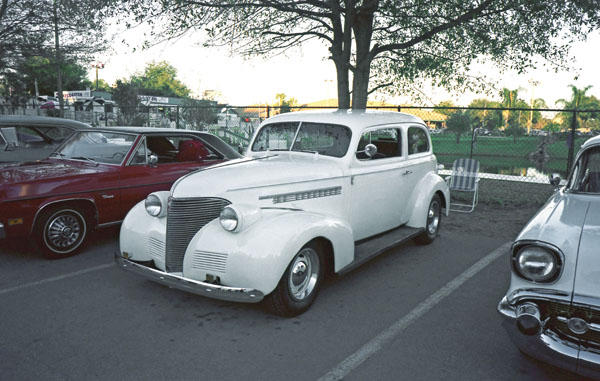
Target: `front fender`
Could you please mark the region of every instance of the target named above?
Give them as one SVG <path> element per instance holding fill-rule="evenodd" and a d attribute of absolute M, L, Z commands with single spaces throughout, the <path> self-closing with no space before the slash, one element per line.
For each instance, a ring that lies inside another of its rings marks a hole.
<path fill-rule="evenodd" d="M 440 192 L 443 196 L 443 202 L 445 206 L 445 215 L 449 216 L 450 193 L 447 185 L 443 179 L 438 175 L 434 173 L 429 173 L 420 180 L 415 189 L 419 189 L 421 191 L 415 193 L 409 205 L 413 205 L 413 209 L 408 222 L 407 226 L 419 228 L 422 228 L 426 226 L 427 216 L 429 205 L 435 193 Z"/>
<path fill-rule="evenodd" d="M 228 232 L 223 229 L 217 219 L 204 226 L 194 237 L 188 246 L 184 257 L 183 270 L 184 277 L 201 281 L 218 277 L 223 285 L 256 289 L 267 295 L 274 290 L 290 262 L 300 249 L 313 239 L 321 237 L 331 242 L 334 254 L 335 272 L 354 260 L 354 243 L 352 229 L 348 223 L 336 217 L 311 212 L 274 209 L 263 209 L 261 218 L 251 226 L 237 233 Z"/>
<path fill-rule="evenodd" d="M 139 201 L 128 213 L 123 221 L 121 226 L 119 243 L 121 255 L 127 253 L 125 257 L 135 261 L 141 262 L 154 260 L 156 267 L 162 270 L 165 270 L 165 253 L 166 231 L 166 217 L 159 218 L 150 216 L 146 211 L 143 201 Z"/>

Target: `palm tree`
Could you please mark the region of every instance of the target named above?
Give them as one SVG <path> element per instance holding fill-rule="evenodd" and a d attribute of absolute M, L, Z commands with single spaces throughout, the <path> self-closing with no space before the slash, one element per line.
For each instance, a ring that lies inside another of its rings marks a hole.
<path fill-rule="evenodd" d="M 506 110 L 503 110 L 504 128 L 507 129 L 510 115 L 510 109 L 515 107 L 518 100 L 518 93 L 521 89 L 521 88 L 510 90 L 507 88 L 503 88 L 501 95 L 502 99 L 501 103 L 502 107 L 506 108 Z"/>
<path fill-rule="evenodd" d="M 592 86 L 592 84 L 582 88 L 578 88 L 574 85 L 569 85 L 572 92 L 570 100 L 560 99 L 556 101 L 556 105 L 561 105 L 566 110 L 572 110 L 576 111 L 579 110 L 592 109 L 596 107 L 593 97 L 587 96 L 586 93 Z M 593 114 L 589 113 L 576 113 L 576 124 L 575 128 L 584 124 L 589 119 L 593 117 Z M 563 124 L 568 124 L 567 120 L 572 120 L 572 112 L 562 112 L 563 120 Z"/>

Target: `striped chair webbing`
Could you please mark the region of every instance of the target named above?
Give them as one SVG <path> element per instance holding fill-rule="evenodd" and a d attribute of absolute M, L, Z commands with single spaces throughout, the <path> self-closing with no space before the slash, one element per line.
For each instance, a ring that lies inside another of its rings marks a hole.
<path fill-rule="evenodd" d="M 476 189 L 480 163 L 476 160 L 467 158 L 459 158 L 454 161 L 452 169 L 450 188 L 451 190 L 466 191 L 475 191 Z"/>

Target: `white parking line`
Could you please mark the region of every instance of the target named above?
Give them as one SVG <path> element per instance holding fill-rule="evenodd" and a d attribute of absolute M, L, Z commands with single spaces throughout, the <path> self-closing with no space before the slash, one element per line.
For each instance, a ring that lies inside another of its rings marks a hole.
<path fill-rule="evenodd" d="M 17 286 L 0 290 L 0 295 L 9 293 L 23 289 L 33 287 L 52 282 L 61 280 L 80 275 L 95 271 L 101 270 L 109 267 L 114 266 L 114 263 L 105 264 L 93 267 L 58 276 L 24 284 Z"/>
<path fill-rule="evenodd" d="M 507 242 L 487 255 L 426 299 L 406 315 L 398 320 L 354 353 L 345 359 L 329 372 L 318 380 L 321 381 L 340 380 L 381 349 L 385 345 L 401 333 L 409 326 L 471 278 L 502 255 L 506 253 L 512 242 Z"/>

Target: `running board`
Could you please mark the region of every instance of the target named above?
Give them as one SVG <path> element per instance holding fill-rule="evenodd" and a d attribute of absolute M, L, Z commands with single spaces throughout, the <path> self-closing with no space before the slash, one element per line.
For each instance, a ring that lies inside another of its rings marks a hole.
<path fill-rule="evenodd" d="M 359 243 L 355 245 L 355 260 L 349 264 L 338 272 L 339 275 L 343 275 L 353 270 L 368 261 L 390 249 L 399 245 L 417 236 L 423 232 L 425 228 L 415 228 L 402 226 Z"/>

